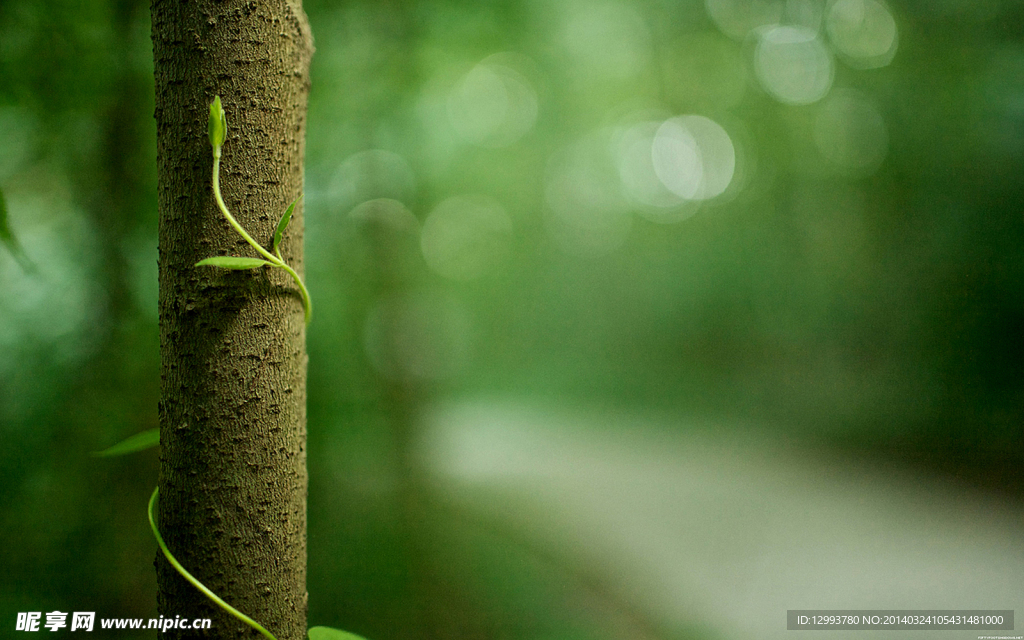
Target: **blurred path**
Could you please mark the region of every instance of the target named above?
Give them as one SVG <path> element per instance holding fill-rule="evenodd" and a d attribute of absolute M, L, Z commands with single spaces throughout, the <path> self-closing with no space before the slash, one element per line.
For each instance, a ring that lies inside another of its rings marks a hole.
<path fill-rule="evenodd" d="M 915 637 L 976 638 L 980 635 L 1020 635 L 1024 624 L 1024 507 L 891 468 L 815 457 L 756 435 L 718 425 L 654 423 L 633 417 L 540 410 L 515 405 L 478 403 L 442 407 L 428 415 L 422 452 L 439 496 L 550 547 L 567 550 L 619 594 L 652 617 L 672 625 L 707 625 L 723 638 L 856 638 L 860 640 Z M 1016 609 L 1016 632 L 934 631 L 786 632 L 786 609 Z"/>

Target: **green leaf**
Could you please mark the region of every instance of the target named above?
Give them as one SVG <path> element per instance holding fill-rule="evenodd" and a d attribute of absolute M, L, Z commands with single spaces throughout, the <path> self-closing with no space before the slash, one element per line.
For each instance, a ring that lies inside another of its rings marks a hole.
<path fill-rule="evenodd" d="M 273 264 L 265 260 L 256 258 L 225 256 L 215 256 L 197 262 L 195 266 L 210 266 L 234 270 L 249 270 L 258 268 L 264 266 L 273 266 Z"/>
<path fill-rule="evenodd" d="M 309 640 L 365 640 L 364 638 L 352 633 L 328 627 L 318 626 L 308 629 L 308 636 Z"/>
<path fill-rule="evenodd" d="M 31 261 L 26 256 L 17 239 L 14 235 L 9 225 L 7 208 L 6 203 L 2 189 L 0 189 L 0 240 L 8 249 L 12 255 L 25 272 L 33 272 L 35 268 Z"/>
<path fill-rule="evenodd" d="M 98 457 L 102 457 L 117 456 L 144 450 L 159 445 L 159 439 L 160 435 L 158 427 L 134 435 L 102 451 L 95 452 L 91 455 Z"/>
<path fill-rule="evenodd" d="M 302 196 L 302 194 L 289 205 L 289 206 L 279 222 L 275 231 L 273 239 L 272 252 L 276 254 L 283 237 L 283 233 L 290 221 L 295 205 Z"/>
<path fill-rule="evenodd" d="M 211 145 L 216 152 L 224 143 L 226 136 L 226 115 L 221 103 L 220 97 L 218 94 L 210 105 L 210 111 L 208 125 L 209 138 Z"/>

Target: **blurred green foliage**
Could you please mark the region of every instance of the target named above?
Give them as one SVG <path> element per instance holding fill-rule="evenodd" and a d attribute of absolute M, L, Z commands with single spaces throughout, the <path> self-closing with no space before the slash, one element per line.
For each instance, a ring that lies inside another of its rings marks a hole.
<path fill-rule="evenodd" d="M 316 39 L 306 163 L 306 275 L 319 309 L 309 332 L 310 620 L 377 637 L 605 637 L 609 615 L 566 605 L 588 583 L 498 534 L 490 535 L 433 510 L 415 466 L 416 418 L 429 403 L 459 397 L 523 397 L 533 401 L 622 407 L 743 420 L 785 437 L 918 463 L 1020 495 L 1024 454 L 1024 217 L 1024 10 L 1015 2 L 839 0 L 554 2 L 549 0 L 378 2 L 307 0 Z M 156 218 L 152 68 L 147 4 L 135 0 L 7 1 L 0 5 L 0 178 L 11 226 L 39 273 L 27 273 L 0 252 L 0 512 L 2 519 L 0 611 L 86 609 L 140 618 L 154 612 L 153 545 L 144 524 L 144 503 L 157 475 L 155 455 L 100 461 L 87 454 L 157 425 Z M 656 632 L 701 637 L 701 628 Z"/>

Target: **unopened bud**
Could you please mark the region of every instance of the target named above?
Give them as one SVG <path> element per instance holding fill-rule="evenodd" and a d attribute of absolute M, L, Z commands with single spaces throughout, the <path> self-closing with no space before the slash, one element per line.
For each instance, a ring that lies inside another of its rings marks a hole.
<path fill-rule="evenodd" d="M 219 156 L 219 151 L 225 140 L 226 134 L 226 116 L 221 104 L 221 100 L 218 94 L 210 106 L 210 111 L 208 127 L 209 133 L 209 139 L 215 153 Z"/>

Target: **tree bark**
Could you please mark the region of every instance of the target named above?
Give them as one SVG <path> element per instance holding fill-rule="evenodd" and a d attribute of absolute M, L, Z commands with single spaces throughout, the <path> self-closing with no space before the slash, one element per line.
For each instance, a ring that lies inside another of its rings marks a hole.
<path fill-rule="evenodd" d="M 282 640 L 302 640 L 306 632 L 306 355 L 303 310 L 296 284 L 280 269 L 236 271 L 194 266 L 199 260 L 216 255 L 257 256 L 230 227 L 217 208 L 211 189 L 212 153 L 207 135 L 208 107 L 215 95 L 221 95 L 229 129 L 221 163 L 221 188 L 228 208 L 256 240 L 268 247 L 277 223 L 288 204 L 302 193 L 305 122 L 313 39 L 300 0 L 151 0 L 155 68 L 158 165 L 161 371 L 161 463 L 158 525 L 169 548 L 188 571 L 227 602 L 260 623 Z M 158 607 L 163 618 L 211 618 L 209 631 L 172 630 L 168 638 L 253 638 L 258 633 L 215 606 L 157 555 Z M 281 247 L 284 260 L 302 274 L 303 206 L 299 201 Z"/>

